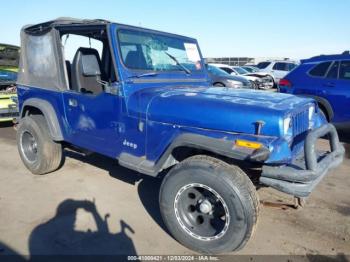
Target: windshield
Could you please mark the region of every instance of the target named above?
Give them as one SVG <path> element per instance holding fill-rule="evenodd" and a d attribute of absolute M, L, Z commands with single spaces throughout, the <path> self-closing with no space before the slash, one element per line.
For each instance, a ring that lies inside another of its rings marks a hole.
<path fill-rule="evenodd" d="M 223 70 L 211 65 L 207 65 L 208 72 L 214 75 L 218 76 L 222 76 L 226 77 L 231 75 L 229 74 Z"/>
<path fill-rule="evenodd" d="M 241 67 L 244 69 L 249 72 L 253 72 L 255 70 L 253 68 L 247 67 Z"/>
<path fill-rule="evenodd" d="M 157 71 L 184 71 L 188 70 L 189 72 L 202 70 L 201 58 L 197 44 L 195 41 L 179 37 L 167 36 L 160 34 L 123 29 L 118 31 L 118 35 L 121 54 L 124 65 L 130 69 Z"/>
<path fill-rule="evenodd" d="M 16 72 L 18 67 L 19 55 L 19 48 L 17 47 L 5 45 L 0 44 L 0 70 L 5 70 L 12 71 Z"/>
<path fill-rule="evenodd" d="M 241 74 L 239 75 L 250 73 L 244 69 L 240 67 L 234 67 L 234 70 L 239 74 Z"/>

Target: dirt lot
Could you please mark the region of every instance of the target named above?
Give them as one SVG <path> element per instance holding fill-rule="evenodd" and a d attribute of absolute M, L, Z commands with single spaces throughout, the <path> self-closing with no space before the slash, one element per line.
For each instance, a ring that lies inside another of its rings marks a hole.
<path fill-rule="evenodd" d="M 9 126 L 1 126 L 0 134 L 0 254 L 50 254 L 54 253 L 67 254 L 101 253 L 106 254 L 189 254 L 193 253 L 179 244 L 167 233 L 161 220 L 157 203 L 157 196 L 160 183 L 157 179 L 144 177 L 117 165 L 114 161 L 101 156 L 94 155 L 87 157 L 68 151 L 64 167 L 57 172 L 43 176 L 34 176 L 29 173 L 20 160 L 15 143 L 15 131 Z M 289 255 L 308 254 L 335 255 L 342 259 L 343 254 L 350 254 L 350 159 L 346 159 L 342 166 L 330 173 L 320 184 L 309 198 L 305 207 L 299 210 L 262 206 L 257 229 L 249 244 L 237 254 L 279 254 Z M 258 191 L 261 200 L 292 203 L 292 198 L 268 188 L 263 188 Z"/>

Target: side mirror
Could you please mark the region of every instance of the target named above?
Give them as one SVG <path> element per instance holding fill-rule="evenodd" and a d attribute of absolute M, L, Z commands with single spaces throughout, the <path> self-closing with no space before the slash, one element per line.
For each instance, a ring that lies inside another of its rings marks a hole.
<path fill-rule="evenodd" d="M 117 95 L 119 94 L 119 87 L 118 83 L 117 85 L 112 85 L 108 82 L 101 80 L 97 80 L 98 83 L 102 85 L 103 85 L 104 89 L 104 92 L 108 94 Z"/>
<path fill-rule="evenodd" d="M 105 92 L 109 94 L 116 95 L 120 94 L 119 93 L 119 87 L 115 85 L 108 85 L 108 87 L 105 87 Z"/>

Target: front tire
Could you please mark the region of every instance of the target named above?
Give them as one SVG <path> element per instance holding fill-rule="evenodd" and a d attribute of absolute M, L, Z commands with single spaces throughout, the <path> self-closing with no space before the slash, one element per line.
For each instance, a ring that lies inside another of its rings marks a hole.
<path fill-rule="evenodd" d="M 277 87 L 277 86 L 273 77 L 269 75 L 267 75 L 266 78 L 268 79 L 271 84 L 271 86 L 267 86 L 265 89 L 267 90 L 272 89 L 276 87 Z"/>
<path fill-rule="evenodd" d="M 163 219 L 168 229 L 175 239 L 187 247 L 198 252 L 214 254 L 233 251 L 241 249 L 245 245 L 252 235 L 257 221 L 259 203 L 257 194 L 254 186 L 248 177 L 240 168 L 228 164 L 215 158 L 207 156 L 194 156 L 185 160 L 173 168 L 164 179 L 160 191 L 160 208 Z"/>
<path fill-rule="evenodd" d="M 40 175 L 45 174 L 57 170 L 60 166 L 63 160 L 62 145 L 53 141 L 50 136 L 45 118 L 41 115 L 30 115 L 32 116 L 27 116 L 20 121 L 17 133 L 17 145 L 20 156 L 24 164 L 33 174 Z"/>

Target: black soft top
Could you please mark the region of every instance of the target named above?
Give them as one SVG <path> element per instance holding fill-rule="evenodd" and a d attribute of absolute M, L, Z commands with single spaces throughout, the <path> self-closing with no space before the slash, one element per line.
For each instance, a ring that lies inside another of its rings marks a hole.
<path fill-rule="evenodd" d="M 79 25 L 106 25 L 111 23 L 112 22 L 106 20 L 100 19 L 78 19 L 66 17 L 61 17 L 56 19 L 42 23 L 37 24 L 33 25 L 28 25 L 24 26 L 22 30 L 27 34 L 34 35 L 41 35 L 51 31 L 51 29 L 58 27 L 66 26 Z"/>

